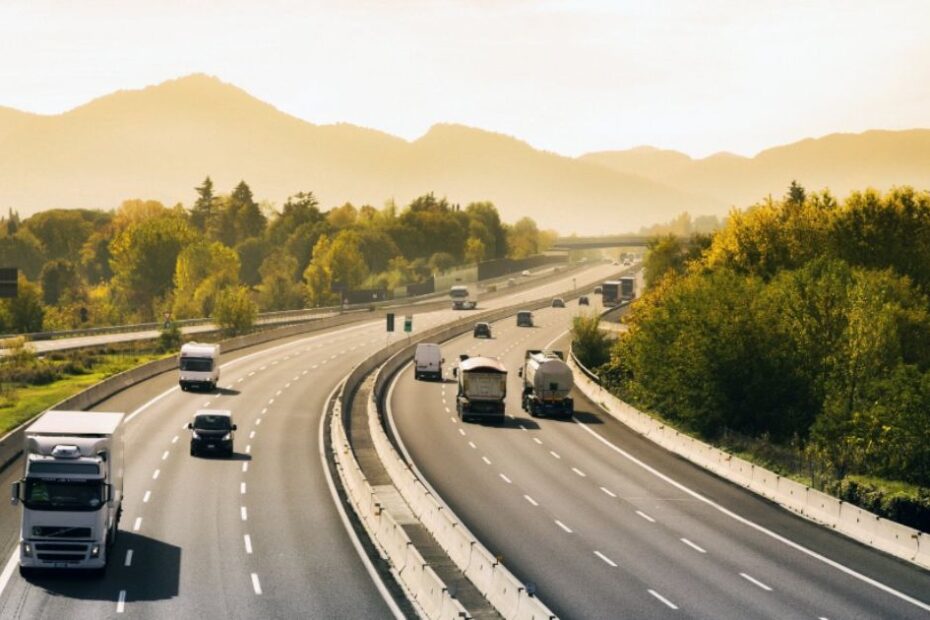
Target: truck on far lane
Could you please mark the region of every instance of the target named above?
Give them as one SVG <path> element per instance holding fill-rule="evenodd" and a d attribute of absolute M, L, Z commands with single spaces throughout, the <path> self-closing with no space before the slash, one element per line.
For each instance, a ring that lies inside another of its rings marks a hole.
<path fill-rule="evenodd" d="M 565 363 L 562 351 L 527 350 L 525 356 L 523 365 L 517 373 L 523 379 L 522 408 L 534 417 L 541 415 L 557 415 L 569 418 L 574 414 L 573 401 L 570 395 L 573 387 L 573 378 L 572 369 Z"/>

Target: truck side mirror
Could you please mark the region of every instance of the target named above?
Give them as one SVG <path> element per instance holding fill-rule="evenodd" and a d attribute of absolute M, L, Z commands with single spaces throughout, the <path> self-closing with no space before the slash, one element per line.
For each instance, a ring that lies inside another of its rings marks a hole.
<path fill-rule="evenodd" d="M 113 484 L 106 484 L 104 487 L 104 494 L 105 492 L 104 502 L 108 504 L 112 502 L 113 498 Z"/>
<path fill-rule="evenodd" d="M 20 481 L 18 481 L 11 484 L 11 496 L 10 501 L 12 505 L 17 505 L 20 500 L 21 490 L 22 486 Z"/>
<path fill-rule="evenodd" d="M 523 377 L 523 369 L 521 366 L 518 370 L 518 377 Z"/>
<path fill-rule="evenodd" d="M 440 363 L 445 363 L 446 359 L 445 361 L 445 358 L 441 358 Z"/>
<path fill-rule="evenodd" d="M 231 426 L 231 430 L 234 431 L 238 430 L 237 429 L 237 425 L 236 424 L 232 424 Z"/>
<path fill-rule="evenodd" d="M 190 421 L 187 425 L 187 429 L 193 429 L 193 426 L 191 422 Z"/>
<path fill-rule="evenodd" d="M 457 379 L 458 373 L 458 368 L 456 367 L 454 368 L 453 369 L 453 377 L 456 377 Z"/>

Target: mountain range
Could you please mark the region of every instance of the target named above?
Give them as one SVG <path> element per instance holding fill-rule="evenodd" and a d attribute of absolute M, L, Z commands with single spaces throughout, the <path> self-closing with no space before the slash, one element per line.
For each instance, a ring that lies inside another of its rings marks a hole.
<path fill-rule="evenodd" d="M 401 205 L 429 191 L 460 204 L 487 199 L 496 204 L 507 222 L 530 215 L 543 227 L 581 234 L 629 231 L 688 212 L 694 214 L 723 214 L 732 206 L 746 206 L 769 194 L 781 195 L 793 178 L 812 190 L 827 186 L 840 196 L 852 189 L 909 184 L 926 189 L 930 184 L 930 130 L 884 131 L 832 135 L 766 150 L 751 159 L 724 153 L 701 159 L 649 147 L 587 154 L 574 158 L 540 150 L 516 138 L 456 124 L 437 124 L 418 140 L 408 141 L 379 131 L 348 124 L 317 125 L 285 113 L 216 78 L 197 74 L 138 90 L 116 92 L 59 115 L 38 115 L 0 107 L 0 209 L 14 208 L 23 216 L 49 208 L 113 208 L 127 198 L 157 199 L 167 204 L 194 202 L 194 187 L 210 174 L 219 190 L 228 191 L 240 180 L 247 180 L 256 197 L 279 204 L 298 191 L 313 191 L 324 209 L 347 202 L 379 206 L 391 198 Z"/>

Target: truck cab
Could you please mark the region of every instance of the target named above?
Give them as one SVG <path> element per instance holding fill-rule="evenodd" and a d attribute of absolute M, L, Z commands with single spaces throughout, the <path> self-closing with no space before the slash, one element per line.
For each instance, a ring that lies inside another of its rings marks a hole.
<path fill-rule="evenodd" d="M 24 477 L 12 485 L 11 502 L 23 506 L 19 553 L 20 573 L 40 568 L 79 569 L 102 572 L 107 565 L 109 548 L 115 540 L 122 511 L 123 481 L 122 413 L 70 411 L 48 411 L 25 430 Z"/>
<path fill-rule="evenodd" d="M 182 390 L 187 390 L 196 387 L 212 391 L 216 388 L 220 378 L 220 344 L 190 343 L 183 344 L 179 354 L 179 384 Z"/>

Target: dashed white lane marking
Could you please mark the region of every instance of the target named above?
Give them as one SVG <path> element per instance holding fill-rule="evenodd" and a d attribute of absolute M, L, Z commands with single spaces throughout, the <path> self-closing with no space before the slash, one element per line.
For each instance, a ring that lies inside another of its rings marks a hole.
<path fill-rule="evenodd" d="M 463 436 L 467 435 L 466 434 L 464 430 L 464 429 L 459 428 L 458 430 L 461 435 Z"/>
<path fill-rule="evenodd" d="M 244 378 L 239 378 L 237 381 L 237 383 L 240 383 L 244 381 Z"/>
<path fill-rule="evenodd" d="M 273 404 L 275 399 L 274 398 L 270 398 L 268 402 L 268 405 L 272 405 Z"/>
<path fill-rule="evenodd" d="M 120 590 L 118 597 L 116 612 L 120 614 L 124 613 L 125 609 L 126 594 L 126 590 Z"/>
<path fill-rule="evenodd" d="M 534 506 L 538 506 L 539 504 L 533 498 L 528 495 L 524 495 L 524 497 L 530 504 Z"/>
<path fill-rule="evenodd" d="M 689 540 L 685 538 L 680 538 L 681 542 L 682 542 L 700 553 L 706 553 L 706 550 Z"/>
<path fill-rule="evenodd" d="M 557 453 L 553 451 L 550 451 L 550 453 L 553 457 L 557 459 L 561 459 L 560 455 Z"/>
<path fill-rule="evenodd" d="M 492 464 L 490 460 L 485 456 L 481 456 L 482 460 L 486 463 L 484 464 L 490 465 Z"/>
<path fill-rule="evenodd" d="M 572 467 L 572 471 L 581 477 L 586 477 L 586 474 L 581 470 L 575 467 Z"/>
<path fill-rule="evenodd" d="M 327 364 L 329 360 L 325 359 L 323 361 L 322 359 L 321 365 L 323 365 Z"/>
<path fill-rule="evenodd" d="M 656 522 L 654 518 L 653 518 L 647 514 L 639 510 L 636 510 L 635 513 L 644 519 L 652 523 Z"/>
<path fill-rule="evenodd" d="M 267 369 L 267 365 L 260 367 L 259 371 L 263 371 Z"/>
<path fill-rule="evenodd" d="M 143 498 L 143 503 L 148 503 L 149 500 L 151 496 L 151 491 L 147 490 L 144 495 Z"/>
<path fill-rule="evenodd" d="M 263 415 L 267 412 L 267 408 L 263 408 L 261 411 L 260 415 Z"/>
<path fill-rule="evenodd" d="M 248 373 L 248 377 L 249 375 L 250 377 L 254 375 L 255 373 L 255 371 L 252 371 Z"/>
<path fill-rule="evenodd" d="M 555 520 L 555 522 L 561 529 L 570 534 L 573 533 L 573 530 L 559 520 Z"/>
<path fill-rule="evenodd" d="M 256 432 L 257 431 L 253 431 L 255 430 L 251 431 L 249 437 L 250 439 L 254 439 Z"/>
<path fill-rule="evenodd" d="M 449 407 L 446 407 L 444 408 L 446 413 L 451 413 L 451 411 Z"/>
<path fill-rule="evenodd" d="M 467 442 L 472 449 L 477 449 L 477 447 L 475 443 L 471 441 Z"/>
<path fill-rule="evenodd" d="M 331 360 L 336 359 L 337 355 L 338 354 L 334 354 L 332 355 L 331 355 L 329 359 Z"/>
<path fill-rule="evenodd" d="M 454 423 L 457 423 L 457 419 L 453 416 L 450 416 L 450 420 Z"/>
<path fill-rule="evenodd" d="M 771 592 L 772 588 L 758 580 L 747 574 L 740 571 L 739 575 L 751 583 L 764 590 Z"/>
<path fill-rule="evenodd" d="M 125 567 L 130 567 L 131 565 L 134 551 L 132 549 L 128 549 L 126 553 L 124 564 Z"/>
<path fill-rule="evenodd" d="M 183 423 L 181 427 L 182 430 L 186 430 L 188 428 L 187 424 L 189 423 Z"/>
<path fill-rule="evenodd" d="M 206 401 L 203 405 L 204 409 L 205 408 L 209 406 L 211 401 Z"/>
<path fill-rule="evenodd" d="M 246 484 L 245 482 L 241 482 L 240 485 L 240 494 L 246 494 Z"/>
<path fill-rule="evenodd" d="M 142 521 L 142 517 L 137 517 L 135 520 L 133 527 L 133 531 L 139 531 L 141 527 Z"/>
<path fill-rule="evenodd" d="M 262 595 L 262 590 L 257 573 L 251 573 L 251 579 L 254 591 L 256 595 Z"/>
<path fill-rule="evenodd" d="M 528 430 L 526 426 L 522 424 L 520 424 L 519 427 L 522 431 L 527 432 L 528 432 Z"/>
<path fill-rule="evenodd" d="M 617 567 L 618 565 L 609 558 L 603 554 L 599 551 L 595 550 L 594 554 L 606 563 L 612 567 Z"/>
<path fill-rule="evenodd" d="M 613 498 L 617 498 L 617 495 L 608 489 L 604 487 L 600 487 L 600 488 L 604 493 Z"/>
<path fill-rule="evenodd" d="M 300 379 L 300 375 L 295 375 L 292 380 L 295 381 L 299 380 Z"/>
<path fill-rule="evenodd" d="M 506 483 L 511 484 L 512 484 L 512 482 L 505 474 L 501 473 L 499 475 L 503 481 L 504 480 Z"/>
<path fill-rule="evenodd" d="M 252 554 L 253 552 L 252 546 L 251 539 L 249 534 L 245 534 L 244 537 L 244 542 L 245 550 L 247 554 Z"/>
<path fill-rule="evenodd" d="M 541 445 L 544 443 L 538 438 L 534 437 L 533 439 L 535 443 Z"/>
<path fill-rule="evenodd" d="M 179 438 L 179 436 L 177 435 L 175 435 L 170 443 L 175 444 L 178 442 Z"/>
<path fill-rule="evenodd" d="M 248 471 L 248 462 L 244 462 L 242 468 L 242 472 L 244 473 Z"/>
<path fill-rule="evenodd" d="M 666 598 L 658 593 L 654 590 L 648 588 L 648 592 L 654 597 L 671 609 L 676 610 L 678 609 L 677 605 L 676 605 Z"/>
<path fill-rule="evenodd" d="M 240 512 L 241 520 L 243 521 L 247 521 L 247 509 L 244 505 L 240 507 Z"/>
<path fill-rule="evenodd" d="M 257 418 L 255 424 L 257 426 L 261 424 L 261 418 Z"/>
<path fill-rule="evenodd" d="M 153 474 L 152 479 L 155 480 L 159 477 L 160 471 L 160 469 L 156 469 Z"/>
<path fill-rule="evenodd" d="M 162 460 L 166 460 L 167 459 L 169 455 L 169 451 L 165 450 L 162 456 Z"/>
<path fill-rule="evenodd" d="M 245 451 L 246 454 L 250 454 L 251 450 L 251 446 L 250 444 L 246 446 Z"/>
<path fill-rule="evenodd" d="M 282 390 L 278 389 L 275 395 L 276 397 L 281 395 L 282 394 Z"/>
<path fill-rule="evenodd" d="M 318 368 L 318 364 L 314 364 L 311 368 L 313 370 L 317 369 Z"/>

